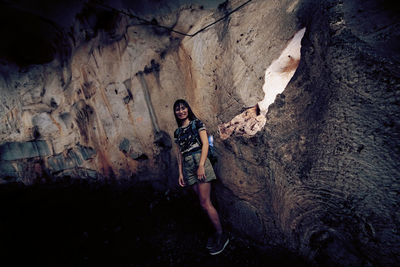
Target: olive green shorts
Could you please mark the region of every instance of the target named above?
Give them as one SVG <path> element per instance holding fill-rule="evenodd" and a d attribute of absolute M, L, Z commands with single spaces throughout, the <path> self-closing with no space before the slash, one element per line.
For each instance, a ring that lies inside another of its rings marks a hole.
<path fill-rule="evenodd" d="M 193 153 L 186 156 L 183 156 L 183 171 L 185 183 L 190 186 L 196 183 L 209 182 L 216 179 L 216 175 L 215 174 L 212 166 L 211 163 L 208 158 L 206 159 L 205 166 L 204 165 L 205 171 L 206 179 L 202 181 L 198 180 L 197 174 L 197 170 L 199 165 L 201 154 L 200 152 L 196 153 Z"/>

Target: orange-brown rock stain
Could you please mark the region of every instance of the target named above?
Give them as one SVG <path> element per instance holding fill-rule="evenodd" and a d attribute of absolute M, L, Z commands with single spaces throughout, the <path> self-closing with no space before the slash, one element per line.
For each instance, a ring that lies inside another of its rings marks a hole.
<path fill-rule="evenodd" d="M 192 59 L 185 49 L 183 45 L 181 43 L 177 52 L 177 57 L 179 60 L 177 65 L 179 66 L 181 71 L 182 71 L 184 78 L 184 84 L 185 94 L 190 102 L 193 103 L 196 98 L 196 84 L 192 71 Z"/>
<path fill-rule="evenodd" d="M 96 118 L 96 123 L 88 125 L 88 142 L 85 144 L 94 148 L 97 154 L 95 164 L 98 170 L 106 177 L 110 176 L 111 165 L 108 154 L 108 144 L 106 135 L 104 133 L 103 127 L 99 125 L 99 118 Z"/>
<path fill-rule="evenodd" d="M 61 136 L 62 134 L 62 127 L 54 118 L 50 113 L 49 116 L 52 121 L 56 127 L 57 127 L 60 134 Z"/>
<path fill-rule="evenodd" d="M 290 55 L 288 56 L 289 60 L 285 66 L 281 70 L 282 73 L 288 73 L 296 70 L 300 62 L 300 59 L 296 59 L 292 57 Z"/>
<path fill-rule="evenodd" d="M 134 119 L 129 103 L 125 104 L 127 110 L 128 116 L 128 118 L 132 126 L 136 125 L 135 124 Z"/>

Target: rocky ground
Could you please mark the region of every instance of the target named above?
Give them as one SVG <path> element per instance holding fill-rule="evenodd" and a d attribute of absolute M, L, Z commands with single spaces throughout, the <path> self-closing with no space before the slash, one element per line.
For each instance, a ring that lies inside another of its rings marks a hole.
<path fill-rule="evenodd" d="M 62 181 L 64 182 L 26 186 L 19 184 L 0 185 L 0 255 L 0 266 L 27 266 L 25 265 L 50 266 L 288 266 L 307 266 L 303 260 L 282 248 L 260 248 L 231 232 L 231 242 L 224 252 L 216 256 L 211 256 L 204 247 L 208 234 L 213 230 L 190 191 L 183 190 L 179 192 L 154 193 L 149 186 L 141 185 L 90 184 L 85 182 Z"/>

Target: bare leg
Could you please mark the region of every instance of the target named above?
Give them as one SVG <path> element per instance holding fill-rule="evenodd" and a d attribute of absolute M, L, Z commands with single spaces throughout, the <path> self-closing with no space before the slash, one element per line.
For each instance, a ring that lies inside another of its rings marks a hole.
<path fill-rule="evenodd" d="M 199 195 L 198 183 L 197 185 L 197 183 L 192 186 L 192 187 L 196 194 Z"/>
<path fill-rule="evenodd" d="M 198 183 L 193 186 L 194 191 L 196 192 L 199 198 L 200 204 L 202 207 L 207 213 L 207 214 L 211 221 L 217 233 L 220 234 L 222 233 L 222 228 L 217 210 L 216 210 L 211 201 L 210 196 L 211 188 L 211 184 L 209 183 Z"/>

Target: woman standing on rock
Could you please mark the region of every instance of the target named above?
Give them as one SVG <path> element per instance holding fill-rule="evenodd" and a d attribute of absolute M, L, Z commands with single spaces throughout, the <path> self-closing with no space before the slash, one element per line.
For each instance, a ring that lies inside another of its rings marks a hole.
<path fill-rule="evenodd" d="M 203 123 L 195 116 L 187 102 L 182 99 L 178 99 L 174 104 L 173 108 L 175 117 L 178 127 L 174 133 L 175 142 L 179 147 L 178 155 L 179 177 L 179 185 L 183 187 L 187 185 L 191 186 L 198 196 L 201 207 L 205 210 L 215 229 L 216 233 L 208 239 L 207 246 L 211 255 L 215 255 L 221 253 L 229 242 L 229 238 L 222 228 L 218 213 L 212 203 L 210 198 L 211 186 L 210 182 L 217 179 L 209 159 L 207 157 L 209 146 L 206 129 Z"/>

